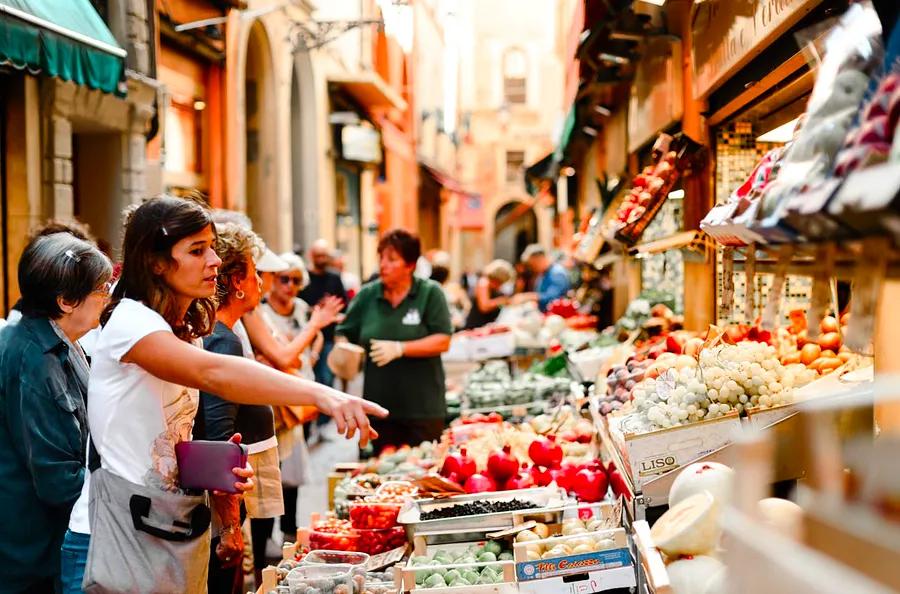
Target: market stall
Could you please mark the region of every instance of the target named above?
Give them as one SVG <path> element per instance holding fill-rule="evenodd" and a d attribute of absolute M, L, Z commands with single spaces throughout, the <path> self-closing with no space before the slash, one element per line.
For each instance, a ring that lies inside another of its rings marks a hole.
<path fill-rule="evenodd" d="M 327 517 L 312 517 L 269 578 L 303 584 L 325 548 L 368 558 L 335 557 L 346 583 L 321 592 L 596 592 L 633 589 L 642 594 L 715 594 L 729 588 L 751 592 L 888 592 L 900 590 L 894 567 L 900 553 L 896 485 L 896 439 L 875 434 L 876 419 L 886 433 L 896 432 L 896 381 L 881 375 L 895 358 L 883 349 L 892 314 L 879 299 L 900 273 L 894 209 L 900 190 L 900 73 L 884 53 L 882 24 L 870 5 L 856 3 L 837 17 L 814 2 L 798 2 L 765 19 L 766 27 L 744 31 L 753 10 L 709 14 L 708 29 L 696 28 L 684 53 L 693 55 L 685 94 L 710 102 L 710 143 L 687 136 L 693 104 L 652 125 L 656 141 L 633 146 L 643 160 L 606 216 L 594 216 L 574 255 L 591 265 L 625 264 L 640 272 L 637 287 L 614 325 L 600 330 L 575 301 L 557 302 L 544 315 L 529 307 L 508 308 L 495 324 L 457 336 L 446 363 L 467 363 L 451 382 L 457 417 L 438 441 L 389 450 L 336 476 L 332 509 Z M 807 28 L 818 23 L 805 51 L 789 53 L 788 63 L 761 76 L 762 90 L 737 84 L 786 47 L 778 40 Z M 716 297 L 713 305 L 691 284 L 704 269 Z M 714 187 L 715 202 L 697 217 L 698 186 Z M 744 55 L 716 53 L 736 35 Z M 790 135 L 768 134 L 789 123 Z M 643 96 L 654 98 L 652 76 Z"/>

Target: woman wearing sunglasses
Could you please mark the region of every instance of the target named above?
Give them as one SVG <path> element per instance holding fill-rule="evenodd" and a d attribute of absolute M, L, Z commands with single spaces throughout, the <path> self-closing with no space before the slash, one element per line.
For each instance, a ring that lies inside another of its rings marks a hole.
<path fill-rule="evenodd" d="M 293 372 L 306 379 L 315 380 L 314 367 L 323 347 L 322 329 L 336 321 L 344 303 L 339 298 L 327 297 L 313 309 L 298 295 L 309 279 L 304 260 L 295 254 L 289 252 L 279 255 L 289 268 L 276 274 L 272 287 L 260 308 L 277 341 L 305 345 L 300 356 L 300 366 Z M 297 528 L 296 521 L 296 510 L 299 487 L 305 484 L 308 472 L 309 458 L 303 424 L 315 418 L 302 410 L 281 410 L 278 419 L 281 425 L 279 433 L 279 444 L 282 457 L 282 477 L 284 508 L 285 512 L 280 523 L 281 529 L 288 540 L 292 540 Z"/>

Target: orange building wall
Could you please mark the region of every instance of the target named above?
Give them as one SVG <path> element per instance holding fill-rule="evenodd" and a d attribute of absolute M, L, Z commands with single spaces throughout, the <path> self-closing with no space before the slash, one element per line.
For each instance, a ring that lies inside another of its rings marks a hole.
<path fill-rule="evenodd" d="M 418 231 L 418 167 L 416 156 L 413 120 L 414 106 L 408 74 L 410 57 L 405 54 L 395 40 L 380 31 L 375 34 L 373 53 L 373 67 L 376 73 L 407 102 L 407 109 L 401 113 L 394 109 L 377 111 L 371 115 L 381 130 L 385 153 L 385 178 L 376 184 L 375 190 L 379 229 L 382 233 L 390 228 L 400 227 L 413 231 Z"/>

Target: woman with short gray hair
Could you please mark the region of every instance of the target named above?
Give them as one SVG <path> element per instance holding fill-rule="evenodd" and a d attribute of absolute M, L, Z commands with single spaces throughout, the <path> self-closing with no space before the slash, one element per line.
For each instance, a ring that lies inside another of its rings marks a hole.
<path fill-rule="evenodd" d="M 113 269 L 109 260 L 93 245 L 66 232 L 35 237 L 27 246 L 19 262 L 18 274 L 23 319 L 0 330 L 0 416 L 0 482 L 6 486 L 0 492 L 0 563 L 5 569 L 4 587 L 16 591 L 59 591 L 61 566 L 60 551 L 62 546 L 64 568 L 66 559 L 64 539 L 72 507 L 81 492 L 84 479 L 88 432 L 85 401 L 89 370 L 87 359 L 77 341 L 98 324 L 100 315 L 107 302 Z"/>

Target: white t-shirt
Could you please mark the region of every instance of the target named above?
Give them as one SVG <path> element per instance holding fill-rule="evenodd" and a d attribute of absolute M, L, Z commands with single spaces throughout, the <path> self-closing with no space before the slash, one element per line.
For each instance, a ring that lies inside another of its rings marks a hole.
<path fill-rule="evenodd" d="M 264 319 L 272 330 L 276 339 L 286 343 L 292 340 L 303 331 L 309 321 L 310 306 L 301 298 L 295 298 L 291 314 L 287 315 L 278 314 L 267 301 L 259 306 Z M 312 347 L 305 349 L 300 358 L 303 366 L 298 370 L 297 375 L 306 379 L 315 380 L 311 359 Z"/>
<path fill-rule="evenodd" d="M 162 316 L 138 301 L 122 299 L 99 335 L 92 357 L 88 393 L 88 418 L 92 441 L 100 456 L 102 467 L 131 482 L 170 491 L 178 490 L 178 470 L 174 447 L 177 443 L 191 439 L 192 426 L 199 402 L 199 390 L 170 383 L 156 377 L 135 364 L 120 361 L 140 339 L 157 332 L 173 332 Z M 86 473 L 85 483 L 70 520 L 70 529 L 75 532 L 90 533 L 87 520 L 89 473 Z"/>

